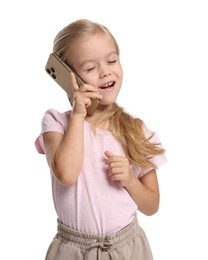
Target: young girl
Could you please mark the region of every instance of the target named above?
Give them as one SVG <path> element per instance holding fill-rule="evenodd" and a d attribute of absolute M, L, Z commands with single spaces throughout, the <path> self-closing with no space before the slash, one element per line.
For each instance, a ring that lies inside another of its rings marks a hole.
<path fill-rule="evenodd" d="M 75 89 L 72 110 L 62 113 L 52 109 L 46 111 L 42 121 L 42 131 L 35 144 L 39 153 L 46 154 L 47 161 L 51 172 L 53 197 L 55 207 L 58 217 L 58 231 L 49 248 L 46 256 L 46 260 L 116 259 L 121 260 L 149 260 L 153 258 L 148 241 L 144 232 L 137 222 L 137 209 L 146 215 L 152 215 L 157 212 L 159 205 L 159 191 L 156 171 L 157 167 L 166 161 L 163 149 L 156 134 L 147 129 L 142 120 L 132 117 L 115 103 L 122 84 L 123 73 L 119 58 L 119 48 L 115 39 L 105 26 L 86 20 L 79 20 L 70 24 L 58 33 L 55 39 L 53 51 L 66 63 L 70 65 L 74 70 L 86 83 L 78 87 L 74 74 L 70 74 Z M 87 110 L 94 98 L 101 101 L 91 117 L 87 114 Z"/>

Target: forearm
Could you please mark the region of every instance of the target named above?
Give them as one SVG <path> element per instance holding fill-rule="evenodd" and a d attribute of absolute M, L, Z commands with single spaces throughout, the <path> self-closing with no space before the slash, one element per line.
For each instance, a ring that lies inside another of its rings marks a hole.
<path fill-rule="evenodd" d="M 66 185 L 72 185 L 76 182 L 80 172 L 82 166 L 84 149 L 84 119 L 77 116 L 71 116 L 68 126 L 67 130 L 57 151 L 54 157 L 54 164 L 56 175 L 60 182 Z"/>
<path fill-rule="evenodd" d="M 156 172 L 154 168 L 147 173 L 140 179 L 139 179 L 132 173 L 129 161 L 126 157 L 122 156 L 116 156 L 109 151 L 105 151 L 105 155 L 107 159 L 105 163 L 108 165 L 109 169 L 108 173 L 110 177 L 113 181 L 120 181 L 120 183 L 128 192 L 137 205 L 139 210 L 143 213 L 147 215 L 152 215 L 157 212 L 159 205 L 159 190 Z"/>
<path fill-rule="evenodd" d="M 128 191 L 129 194 L 138 206 L 138 210 L 142 212 L 144 214 L 149 216 L 154 214 L 158 211 L 159 205 L 159 192 L 155 191 L 152 190 L 147 187 L 136 177 L 132 175 L 132 178 L 124 188 Z"/>

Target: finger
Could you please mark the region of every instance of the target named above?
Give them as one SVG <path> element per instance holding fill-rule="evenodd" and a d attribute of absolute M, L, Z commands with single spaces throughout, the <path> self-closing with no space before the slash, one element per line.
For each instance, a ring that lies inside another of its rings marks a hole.
<path fill-rule="evenodd" d="M 123 178 L 122 174 L 114 174 L 110 176 L 111 180 L 115 181 L 119 181 L 122 180 L 122 176 Z"/>
<path fill-rule="evenodd" d="M 106 159 L 105 164 L 110 166 L 110 164 L 113 160 L 114 156 L 114 154 L 108 151 L 105 151 L 104 153 L 107 158 L 107 161 Z"/>
<path fill-rule="evenodd" d="M 126 157 L 122 156 L 116 156 L 110 152 L 109 151 L 105 151 L 105 156 L 106 154 L 107 160 L 105 162 L 106 165 L 109 165 L 110 169 L 111 168 L 115 167 L 120 166 L 118 167 L 123 166 L 128 166 L 128 159 Z"/>
<path fill-rule="evenodd" d="M 88 92 L 99 93 L 97 88 L 95 86 L 88 84 L 84 84 L 80 87 L 80 91 L 83 92 Z"/>
<path fill-rule="evenodd" d="M 121 161 L 112 161 L 114 162 L 109 162 L 109 166 L 111 169 L 116 168 L 124 168 L 126 165 Z"/>
<path fill-rule="evenodd" d="M 75 74 L 72 72 L 71 71 L 70 75 L 72 82 L 73 87 L 75 91 L 79 89 L 79 87 L 76 80 Z"/>
<path fill-rule="evenodd" d="M 86 107 L 86 108 L 90 106 L 91 104 L 91 99 L 85 96 L 82 96 L 74 95 L 74 104 L 76 104 L 80 106 Z"/>
<path fill-rule="evenodd" d="M 114 167 L 116 168 L 111 168 L 109 172 L 110 177 L 111 176 L 119 174 L 122 174 L 122 168 L 120 167 Z"/>
<path fill-rule="evenodd" d="M 110 158 L 114 156 L 114 154 L 109 151 L 105 151 L 105 153 L 104 153 L 107 158 Z"/>
<path fill-rule="evenodd" d="M 98 94 L 100 93 L 96 91 L 96 92 L 89 90 L 86 85 L 84 85 L 79 88 L 79 92 L 83 94 L 87 97 L 91 99 L 96 99 L 100 100 L 102 99 L 102 95 L 100 94 Z"/>

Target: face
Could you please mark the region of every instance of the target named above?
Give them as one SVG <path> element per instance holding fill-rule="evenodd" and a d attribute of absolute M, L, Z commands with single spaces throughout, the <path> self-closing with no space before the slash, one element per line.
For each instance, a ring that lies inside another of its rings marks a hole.
<path fill-rule="evenodd" d="M 76 51 L 74 51 L 71 57 L 71 61 L 75 70 L 82 79 L 87 83 L 97 87 L 99 92 L 103 97 L 100 103 L 102 105 L 110 105 L 115 102 L 121 87 L 123 74 L 122 69 L 119 58 L 114 41 L 108 36 L 103 34 L 98 34 L 78 42 L 76 45 Z"/>

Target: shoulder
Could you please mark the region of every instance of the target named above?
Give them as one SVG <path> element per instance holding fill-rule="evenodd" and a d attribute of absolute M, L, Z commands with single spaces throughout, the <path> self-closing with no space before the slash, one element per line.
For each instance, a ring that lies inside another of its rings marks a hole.
<path fill-rule="evenodd" d="M 48 128 L 51 130 L 53 130 L 53 127 L 55 131 L 57 127 L 59 129 L 61 128 L 63 129 L 63 133 L 64 132 L 67 126 L 70 115 L 70 111 L 62 112 L 60 112 L 54 109 L 50 108 L 45 113 L 42 120 L 42 129 L 44 133 Z"/>
<path fill-rule="evenodd" d="M 68 123 L 70 115 L 71 112 L 69 111 L 61 113 L 54 109 L 48 109 L 44 114 L 43 118 L 42 119 L 42 127 L 41 132 L 35 141 L 35 145 L 38 152 L 44 154 L 45 152 L 45 150 L 43 138 L 43 134 L 47 132 L 57 132 L 63 134 L 65 133 Z"/>
<path fill-rule="evenodd" d="M 159 137 L 157 133 L 148 127 L 147 127 L 145 123 L 143 121 L 143 129 L 144 135 L 147 140 L 152 143 L 158 143 L 159 141 Z"/>
<path fill-rule="evenodd" d="M 64 120 L 68 120 L 71 112 L 72 111 L 60 112 L 52 108 L 51 108 L 47 110 L 44 115 L 43 119 L 47 118 L 45 119 L 49 118 L 53 119 L 57 121 L 60 120 L 60 121 Z"/>

